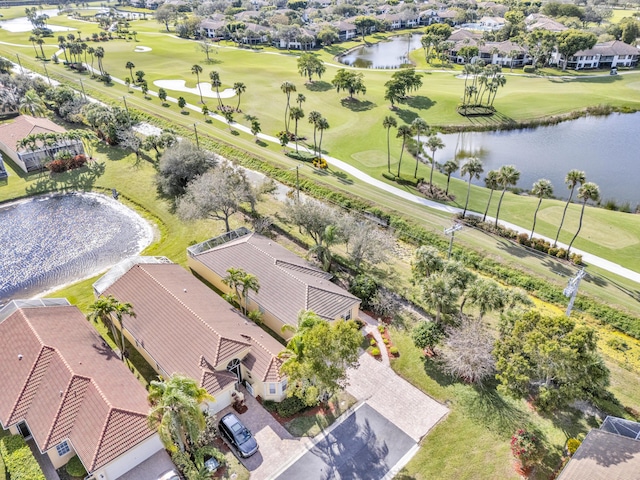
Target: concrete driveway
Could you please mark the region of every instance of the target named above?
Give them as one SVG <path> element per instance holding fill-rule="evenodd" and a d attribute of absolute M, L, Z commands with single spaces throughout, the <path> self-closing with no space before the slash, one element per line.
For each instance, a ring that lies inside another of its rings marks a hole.
<path fill-rule="evenodd" d="M 239 415 L 231 406 L 226 408 L 216 414 L 218 419 L 231 412 L 235 413 L 240 420 L 252 433 L 258 442 L 259 448 L 257 453 L 246 459 L 241 459 L 242 464 L 250 471 L 252 480 L 265 480 L 280 466 L 285 464 L 290 458 L 301 455 L 313 442 L 308 438 L 297 438 L 288 433 L 263 406 L 243 388 L 242 390 L 245 395 L 245 403 L 249 409 L 244 413 Z"/>
<path fill-rule="evenodd" d="M 317 443 L 281 473 L 274 477 L 278 480 L 378 480 L 385 478 L 391 471 L 396 471 L 395 465 L 406 463 L 402 460 L 417 449 L 417 443 L 410 437 L 370 406 L 364 403 L 334 428 Z"/>

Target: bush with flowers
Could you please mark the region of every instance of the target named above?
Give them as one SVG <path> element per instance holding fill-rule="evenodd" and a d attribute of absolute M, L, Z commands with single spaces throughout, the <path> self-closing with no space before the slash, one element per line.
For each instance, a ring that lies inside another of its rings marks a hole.
<path fill-rule="evenodd" d="M 520 462 L 523 468 L 528 468 L 540 462 L 544 456 L 544 448 L 539 438 L 533 433 L 523 429 L 519 429 L 512 437 L 511 442 L 511 449 L 513 454 Z"/>

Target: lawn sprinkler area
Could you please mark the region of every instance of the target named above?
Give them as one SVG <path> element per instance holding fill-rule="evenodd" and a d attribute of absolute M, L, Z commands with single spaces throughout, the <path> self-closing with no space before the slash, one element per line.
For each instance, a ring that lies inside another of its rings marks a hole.
<path fill-rule="evenodd" d="M 218 94 L 212 90 L 212 85 L 209 83 L 202 82 L 194 88 L 186 87 L 186 81 L 182 80 L 158 80 L 153 82 L 154 85 L 160 88 L 199 95 L 201 90 L 203 97 L 212 98 L 218 98 Z M 236 94 L 234 88 L 228 88 L 220 92 L 219 98 L 233 98 Z"/>

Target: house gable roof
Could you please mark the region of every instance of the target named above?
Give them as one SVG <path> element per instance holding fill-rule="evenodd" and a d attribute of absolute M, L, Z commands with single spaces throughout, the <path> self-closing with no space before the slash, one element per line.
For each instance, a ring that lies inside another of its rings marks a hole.
<path fill-rule="evenodd" d="M 76 307 L 68 305 L 43 307 L 19 308 L 0 322 L 0 362 L 9 374 L 0 391 L 0 421 L 7 427 L 25 419 L 40 450 L 45 451 L 66 439 L 70 440 L 87 471 L 92 471 L 106 464 L 155 433 L 145 424 L 148 407 L 146 392 L 114 353 L 110 350 Z M 104 432 L 115 429 L 121 431 L 119 435 L 105 436 Z M 112 417 L 115 410 L 125 412 L 124 416 Z M 140 419 L 136 425 L 130 418 Z"/>
<path fill-rule="evenodd" d="M 20 115 L 12 122 L 0 125 L 0 142 L 13 151 L 17 151 L 16 143 L 30 134 L 47 133 L 65 133 L 65 129 L 46 118 L 38 117 L 34 117 L 27 115 Z"/>
<path fill-rule="evenodd" d="M 192 256 L 220 277 L 226 277 L 228 268 L 240 268 L 256 276 L 260 284 L 259 292 L 251 292 L 251 299 L 285 323 L 293 326 L 297 325 L 297 318 L 300 310 L 312 310 L 322 318 L 332 320 L 345 313 L 361 300 L 330 281 L 331 276 L 306 262 L 292 252 L 266 237 L 255 233 L 251 233 Z"/>
<path fill-rule="evenodd" d="M 119 300 L 133 304 L 136 316 L 125 321 L 125 328 L 166 374 L 180 373 L 195 379 L 214 396 L 230 384 L 230 378 L 224 370 L 228 361 L 233 358 L 243 359 L 253 346 L 253 337 L 265 343 L 268 355 L 253 366 L 252 373 L 262 377 L 268 369 L 271 361 L 284 347 L 255 324 L 242 316 L 222 298 L 177 264 L 136 264 L 104 290 L 104 295 L 112 295 Z"/>
<path fill-rule="evenodd" d="M 640 52 L 637 48 L 618 40 L 611 41 L 595 44 L 593 48 L 586 50 L 582 50 L 575 53 L 573 57 L 591 55 L 611 56 L 618 55 L 631 55 L 638 56 Z"/>

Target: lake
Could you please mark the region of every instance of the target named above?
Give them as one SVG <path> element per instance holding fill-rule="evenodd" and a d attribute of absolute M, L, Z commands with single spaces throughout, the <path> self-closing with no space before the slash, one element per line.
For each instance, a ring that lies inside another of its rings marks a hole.
<path fill-rule="evenodd" d="M 337 59 L 342 63 L 351 66 L 361 68 L 397 68 L 410 63 L 408 59 L 408 55 L 411 51 L 422 47 L 421 42 L 422 34 L 407 34 L 393 37 L 388 41 L 383 41 L 373 44 L 355 48 Z"/>
<path fill-rule="evenodd" d="M 629 114 L 614 114 L 604 117 L 586 117 L 550 126 L 533 129 L 490 132 L 468 132 L 457 134 L 440 135 L 446 145 L 443 150 L 436 152 L 436 161 L 441 164 L 457 155 L 461 157 L 476 156 L 484 162 L 484 175 L 473 183 L 484 186 L 484 178 L 488 171 L 509 164 L 515 165 L 522 173 L 517 187 L 529 190 L 537 179 L 546 178 L 553 183 L 555 197 L 566 198 L 569 192 L 564 183 L 565 174 L 572 169 L 585 170 L 587 181 L 599 184 L 602 199 L 614 199 L 619 203 L 628 201 L 633 209 L 640 201 L 640 174 L 637 169 L 640 162 L 640 113 Z"/>
<path fill-rule="evenodd" d="M 48 195 L 0 205 L 0 243 L 2 250 L 0 261 L 0 305 L 12 299 L 29 298 L 64 284 L 95 275 L 127 257 L 136 255 L 149 245 L 153 237 L 152 226 L 132 210 L 103 194 L 50 194 Z"/>

